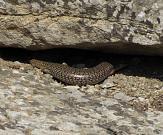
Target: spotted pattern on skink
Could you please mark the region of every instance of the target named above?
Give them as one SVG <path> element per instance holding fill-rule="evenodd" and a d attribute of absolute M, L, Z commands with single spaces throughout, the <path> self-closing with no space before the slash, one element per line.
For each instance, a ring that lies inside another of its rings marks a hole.
<path fill-rule="evenodd" d="M 108 76 L 113 74 L 115 70 L 114 71 L 113 65 L 107 62 L 103 62 L 94 67 L 88 68 L 77 68 L 71 67 L 67 65 L 56 63 L 49 62 L 40 60 L 32 59 L 31 58 L 30 62 L 33 67 L 35 67 L 39 68 L 44 72 L 51 74 L 54 78 L 58 79 L 58 80 L 67 84 L 74 85 L 80 85 L 78 86 L 87 85 L 93 85 L 99 83 L 108 77 Z"/>

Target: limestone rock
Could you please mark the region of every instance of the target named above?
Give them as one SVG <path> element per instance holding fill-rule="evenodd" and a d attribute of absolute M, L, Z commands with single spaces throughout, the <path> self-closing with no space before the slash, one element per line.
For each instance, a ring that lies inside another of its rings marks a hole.
<path fill-rule="evenodd" d="M 106 51 L 125 53 L 155 54 L 159 55 L 163 54 L 163 0 L 92 0 L 88 1 L 80 0 L 68 1 L 56 0 L 52 1 L 46 0 L 31 1 L 25 0 L 16 0 L 12 1 L 6 0 L 0 0 L 0 47 L 16 47 L 34 50 L 46 49 L 60 47 L 87 48 L 98 49 L 102 49 Z"/>
<path fill-rule="evenodd" d="M 27 65 L 21 64 L 23 68 L 13 69 L 5 61 L 1 60 L 0 67 L 0 105 L 0 134 L 5 135 L 78 135 L 84 134 L 85 135 L 158 135 L 163 135 L 163 112 L 151 109 L 147 110 L 138 110 L 128 104 L 128 101 L 133 98 L 124 94 L 126 93 L 118 93 L 114 90 L 115 94 L 111 97 L 100 94 L 106 91 L 111 94 L 111 88 L 99 89 L 98 87 L 90 86 L 79 87 L 77 86 L 65 86 L 52 79 L 51 77 L 44 74 L 39 70 L 28 68 L 26 69 Z M 137 84 L 139 82 L 134 80 L 138 78 L 133 76 L 133 79 L 128 80 L 129 90 L 133 87 L 132 83 Z M 123 75 L 119 75 L 120 80 L 123 81 L 128 78 Z M 151 86 L 148 88 L 152 88 L 155 83 L 156 79 L 151 79 Z M 157 80 L 159 87 L 162 87 L 162 82 Z M 161 102 L 162 99 L 157 102 L 153 103 L 156 105 Z M 116 81 L 116 76 L 113 76 L 109 79 L 113 80 L 113 77 Z M 156 89 L 152 89 L 151 92 L 154 91 L 159 91 Z M 147 79 L 141 82 L 143 85 Z M 140 92 L 139 84 L 137 91 Z M 17 63 L 11 63 L 12 65 Z M 144 92 L 148 92 L 144 90 Z"/>

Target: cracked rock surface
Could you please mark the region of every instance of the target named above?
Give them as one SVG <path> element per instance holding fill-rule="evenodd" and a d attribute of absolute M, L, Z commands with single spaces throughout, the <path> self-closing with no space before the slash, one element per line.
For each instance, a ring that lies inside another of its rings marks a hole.
<path fill-rule="evenodd" d="M 159 74 L 160 79 L 143 77 L 142 76 L 126 75 L 131 72 L 126 68 L 126 74 L 118 73 L 109 77 L 103 83 L 93 86 L 85 86 L 81 87 L 75 86 L 67 86 L 54 80 L 51 75 L 42 73 L 39 69 L 33 68 L 31 65 L 18 62 L 5 61 L 0 59 L 0 122 L 0 134 L 6 135 L 46 135 L 44 134 L 53 135 L 55 134 L 60 135 L 87 135 L 91 134 L 96 135 L 138 135 L 142 134 L 147 135 L 159 135 L 163 134 L 163 106 L 162 101 L 163 89 L 162 91 L 163 84 L 161 80 L 162 73 Z M 160 64 L 160 69 L 162 72 L 162 68 Z M 156 78 L 157 73 L 154 74 Z M 150 72 L 154 73 L 151 69 Z M 153 97 L 154 103 L 152 100 Z"/>
<path fill-rule="evenodd" d="M 121 0 L 92 0 L 88 1 L 82 0 L 75 0 L 71 1 L 59 0 L 52 1 L 46 0 L 31 1 L 25 0 L 16 0 L 12 1 L 6 0 L 0 0 L 0 47 L 16 47 L 34 50 L 46 49 L 60 47 L 86 48 L 97 49 L 119 53 L 136 54 L 152 54 L 163 55 L 163 4 L 162 0 L 131 0 L 127 1 Z"/>

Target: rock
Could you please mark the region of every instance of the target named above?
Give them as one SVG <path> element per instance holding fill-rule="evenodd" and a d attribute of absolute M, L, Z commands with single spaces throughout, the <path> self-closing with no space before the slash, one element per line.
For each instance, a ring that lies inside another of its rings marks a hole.
<path fill-rule="evenodd" d="M 51 135 L 57 134 L 58 135 L 76 135 L 80 134 L 107 135 L 138 135 L 142 134 L 147 135 L 161 135 L 163 132 L 163 111 L 148 109 L 144 111 L 136 110 L 127 102 L 133 99 L 123 92 L 117 92 L 120 90 L 124 90 L 130 92 L 130 88 L 133 87 L 133 83 L 139 83 L 139 81 L 134 81 L 139 77 L 134 77 L 127 79 L 127 76 L 119 76 L 119 80 L 116 81 L 116 76 L 110 76 L 110 81 L 119 82 L 114 88 L 114 95 L 108 97 L 107 95 L 99 94 L 106 89 L 109 93 L 112 88 L 101 88 L 101 86 L 85 86 L 81 87 L 75 86 L 66 86 L 55 81 L 49 76 L 42 74 L 36 69 L 29 69 L 28 67 L 24 67 L 25 64 L 19 64 L 25 68 L 23 69 L 19 68 L 17 69 L 7 68 L 6 64 L 0 72 L 0 122 L 1 120 L 0 129 L 0 133 L 4 135 L 22 135 L 27 134 L 38 135 L 42 135 L 46 134 Z M 119 83 L 124 80 L 128 80 L 128 87 L 117 90 L 116 89 Z M 150 92 L 144 90 L 144 94 L 141 95 L 141 91 L 139 91 L 139 85 L 135 85 L 137 88 L 137 93 L 133 92 L 135 94 L 139 93 L 139 100 L 143 102 L 145 98 L 140 98 Z M 155 79 L 151 79 L 151 85 L 149 89 L 156 92 L 157 90 L 152 87 L 156 84 Z M 154 106 L 162 102 L 162 96 L 159 101 Z M 157 85 L 162 87 L 162 81 Z M 158 90 L 162 93 L 161 89 Z"/>
<path fill-rule="evenodd" d="M 36 50 L 54 48 L 62 47 L 85 48 L 100 49 L 105 51 L 110 52 L 133 54 L 152 54 L 163 55 L 163 46 L 162 48 L 163 40 L 163 4 L 162 0 L 129 0 L 131 1 L 113 0 L 114 1 L 109 0 L 73 1 L 63 1 L 59 0 L 51 1 L 46 0 L 30 1 L 24 0 L 22 1 L 18 0 L 10 1 L 0 0 L 0 47 L 16 47 L 28 49 L 32 50 Z"/>
<path fill-rule="evenodd" d="M 124 102 L 129 102 L 127 101 L 133 100 L 133 98 L 128 96 L 125 94 L 121 92 L 117 92 L 119 93 L 115 93 L 114 98 L 120 100 Z"/>

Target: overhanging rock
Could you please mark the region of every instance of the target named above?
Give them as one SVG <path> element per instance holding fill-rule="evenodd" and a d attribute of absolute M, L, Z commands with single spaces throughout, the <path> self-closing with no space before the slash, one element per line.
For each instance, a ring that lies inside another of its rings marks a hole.
<path fill-rule="evenodd" d="M 98 49 L 110 52 L 133 54 L 146 54 L 163 55 L 163 1 L 161 0 L 113 0 L 92 0 L 88 1 L 80 0 L 81 1 L 76 0 L 72 1 L 58 0 L 53 1 L 45 0 L 32 1 L 24 0 L 23 1 L 19 0 L 10 1 L 0 0 L 0 47 L 16 47 L 34 50 L 48 49 L 53 48 L 62 47 L 85 48 Z"/>

